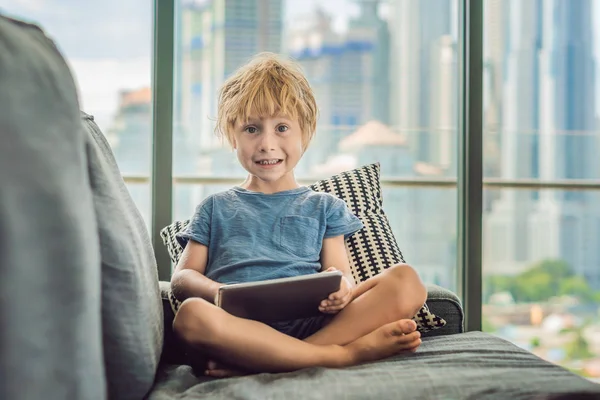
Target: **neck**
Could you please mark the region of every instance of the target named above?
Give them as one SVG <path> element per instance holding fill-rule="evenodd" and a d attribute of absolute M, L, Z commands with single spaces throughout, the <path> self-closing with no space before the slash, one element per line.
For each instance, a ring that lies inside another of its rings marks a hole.
<path fill-rule="evenodd" d="M 301 186 L 296 181 L 294 174 L 290 174 L 290 175 L 273 182 L 264 181 L 257 177 L 252 175 L 248 175 L 244 182 L 239 186 L 247 190 L 264 193 L 267 194 L 271 194 L 283 191 L 295 189 Z"/>

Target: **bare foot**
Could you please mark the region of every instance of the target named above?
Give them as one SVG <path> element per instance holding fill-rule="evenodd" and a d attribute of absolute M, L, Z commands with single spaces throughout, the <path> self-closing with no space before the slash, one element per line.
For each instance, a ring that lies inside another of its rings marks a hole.
<path fill-rule="evenodd" d="M 211 360 L 209 360 L 205 371 L 205 375 L 217 378 L 223 378 L 228 377 L 241 376 L 249 374 L 249 372 L 238 369 L 233 368 L 221 363 Z"/>
<path fill-rule="evenodd" d="M 389 357 L 400 353 L 409 351 L 414 352 L 421 343 L 420 332 L 416 331 L 417 326 L 414 321 L 407 319 L 403 319 L 385 325 L 362 337 L 350 343 L 346 346 L 353 356 L 354 363 L 360 363 L 373 361 Z"/>

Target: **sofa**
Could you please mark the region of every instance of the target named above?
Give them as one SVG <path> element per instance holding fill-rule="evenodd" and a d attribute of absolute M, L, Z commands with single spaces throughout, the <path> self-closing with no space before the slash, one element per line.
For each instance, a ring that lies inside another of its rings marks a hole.
<path fill-rule="evenodd" d="M 189 354 L 172 332 L 173 311 L 168 299 L 169 282 L 159 282 L 154 251 L 145 225 L 128 192 L 107 141 L 91 116 L 80 111 L 75 82 L 63 57 L 41 28 L 0 15 L 0 284 L 0 399 L 213 399 L 540 399 L 561 398 L 600 399 L 600 386 L 494 336 L 480 332 L 464 332 L 463 313 L 458 297 L 446 289 L 429 284 L 427 304 L 431 311 L 445 319 L 446 326 L 423 334 L 423 342 L 417 352 L 345 369 L 313 368 L 278 374 L 260 374 L 216 380 L 194 374 Z"/>

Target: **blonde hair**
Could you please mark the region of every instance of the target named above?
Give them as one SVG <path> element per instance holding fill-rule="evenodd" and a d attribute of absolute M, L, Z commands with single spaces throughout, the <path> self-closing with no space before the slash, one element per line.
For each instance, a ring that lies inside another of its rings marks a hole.
<path fill-rule="evenodd" d="M 227 139 L 233 147 L 233 128 L 238 121 L 246 121 L 252 116 L 264 117 L 282 114 L 297 120 L 302 131 L 303 149 L 307 148 L 315 133 L 318 110 L 312 90 L 306 78 L 297 64 L 289 60 L 284 59 L 273 53 L 260 53 L 247 64 L 238 69 L 232 76 L 225 81 L 219 93 L 217 124 L 215 131 L 218 135 Z"/>

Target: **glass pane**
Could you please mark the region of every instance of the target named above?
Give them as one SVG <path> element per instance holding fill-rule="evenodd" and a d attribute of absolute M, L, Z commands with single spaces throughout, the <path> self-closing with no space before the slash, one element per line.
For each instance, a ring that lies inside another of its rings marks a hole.
<path fill-rule="evenodd" d="M 558 0 L 520 1 L 485 0 L 484 33 L 485 72 L 484 81 L 484 160 L 486 176 L 508 180 L 525 179 L 568 182 L 580 179 L 600 180 L 600 147 L 597 55 L 599 42 L 598 23 L 600 0 Z M 600 377 L 600 339 L 598 321 L 600 301 L 600 199 L 600 191 L 503 189 L 485 191 L 483 238 L 484 310 L 484 329 L 505 337 L 545 358 L 588 376 Z"/>
<path fill-rule="evenodd" d="M 176 30 L 174 152 L 174 176 L 237 177 L 240 183 L 246 173 L 238 164 L 234 153 L 212 133 L 217 112 L 217 92 L 223 82 L 233 71 L 258 52 L 271 51 L 289 55 L 299 62 L 314 90 L 320 111 L 316 137 L 297 168 L 297 176 L 311 181 L 376 161 L 381 162 L 382 178 L 439 178 L 456 177 L 458 95 L 457 0 L 394 0 L 386 1 L 362 0 L 301 1 L 287 0 L 227 0 L 195 2 L 178 0 Z M 397 188 L 384 190 L 384 206 L 406 260 L 417 268 L 427 281 L 440 282 L 453 290 L 455 286 L 456 220 L 456 190 Z M 188 218 L 200 200 L 209 194 L 230 187 L 230 183 L 219 186 L 176 185 L 174 192 L 174 214 L 176 218 Z"/>
<path fill-rule="evenodd" d="M 134 200 L 149 226 L 150 223 L 150 189 L 152 124 L 150 87 L 152 35 L 152 3 L 140 0 L 121 2 L 70 2 L 66 5 L 61 2 L 15 1 L 0 0 L 0 8 L 8 15 L 40 25 L 55 43 L 65 58 L 77 83 L 82 111 L 94 116 L 96 122 L 110 143 L 122 174 L 127 178 L 132 175 L 142 179 L 126 184 Z"/>

